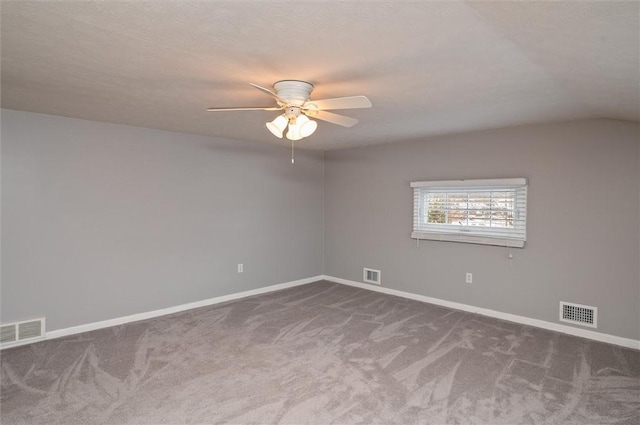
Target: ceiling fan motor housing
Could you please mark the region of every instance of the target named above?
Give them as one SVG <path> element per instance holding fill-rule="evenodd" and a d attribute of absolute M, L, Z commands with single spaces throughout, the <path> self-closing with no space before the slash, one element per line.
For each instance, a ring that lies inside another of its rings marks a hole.
<path fill-rule="evenodd" d="M 312 84 L 304 81 L 294 80 L 282 80 L 275 83 L 273 86 L 276 93 L 279 98 L 286 101 L 288 105 L 301 107 L 304 103 L 308 101 L 311 93 L 314 87 Z"/>

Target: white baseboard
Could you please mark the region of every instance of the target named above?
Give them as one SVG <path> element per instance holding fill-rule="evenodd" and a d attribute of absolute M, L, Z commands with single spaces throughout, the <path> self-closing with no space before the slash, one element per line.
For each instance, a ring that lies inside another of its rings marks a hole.
<path fill-rule="evenodd" d="M 325 280 L 350 286 L 392 295 L 446 307 L 549 330 L 630 348 L 640 350 L 640 341 L 550 322 L 473 306 L 439 299 L 393 289 L 325 275 L 321 275 L 222 296 L 180 305 L 82 325 L 50 331 L 46 333 L 46 340 L 67 336 L 118 325 L 157 317 L 196 308 L 217 304 L 242 298 L 307 284 L 321 280 Z M 24 343 L 14 344 L 0 348 L 1 349 L 32 343 L 38 341 L 25 341 Z"/>
<path fill-rule="evenodd" d="M 170 314 L 238 299 L 302 285 L 322 280 L 323 276 L 312 277 L 251 290 L 231 294 L 194 302 L 166 308 L 100 321 L 51 331 L 46 333 L 47 340 L 81 333 L 123 324 L 157 317 Z"/>
<path fill-rule="evenodd" d="M 355 287 L 424 302 L 491 317 L 504 320 L 554 331 L 580 337 L 613 344 L 629 348 L 640 350 L 640 340 L 630 339 L 588 330 L 521 316 L 449 301 L 439 299 L 374 285 L 324 275 L 322 278 L 329 281 Z"/>

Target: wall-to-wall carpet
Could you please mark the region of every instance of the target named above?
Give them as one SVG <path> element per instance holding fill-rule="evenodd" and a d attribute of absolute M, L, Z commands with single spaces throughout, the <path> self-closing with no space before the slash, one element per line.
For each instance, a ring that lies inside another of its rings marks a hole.
<path fill-rule="evenodd" d="M 1 424 L 96 424 L 271 423 L 534 424 L 640 423 L 640 352 L 544 330 L 333 283 L 320 282 L 171 315 L 2 351 Z"/>

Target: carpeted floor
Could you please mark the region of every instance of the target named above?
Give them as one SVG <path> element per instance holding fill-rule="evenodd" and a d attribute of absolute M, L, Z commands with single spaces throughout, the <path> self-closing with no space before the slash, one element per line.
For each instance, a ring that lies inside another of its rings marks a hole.
<path fill-rule="evenodd" d="M 640 352 L 333 283 L 316 283 L 181 313 L 2 351 L 1 424 L 104 424 L 267 423 L 356 424 L 640 424 Z"/>

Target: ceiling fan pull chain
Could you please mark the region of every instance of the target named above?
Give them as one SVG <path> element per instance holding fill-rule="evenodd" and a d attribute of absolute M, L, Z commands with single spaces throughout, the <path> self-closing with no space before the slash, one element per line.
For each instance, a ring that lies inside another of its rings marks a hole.
<path fill-rule="evenodd" d="M 294 142 L 292 139 L 291 144 L 291 163 L 294 164 Z"/>

